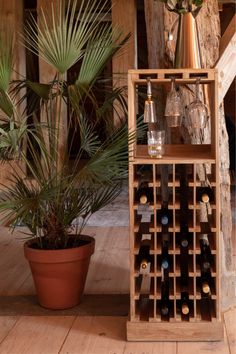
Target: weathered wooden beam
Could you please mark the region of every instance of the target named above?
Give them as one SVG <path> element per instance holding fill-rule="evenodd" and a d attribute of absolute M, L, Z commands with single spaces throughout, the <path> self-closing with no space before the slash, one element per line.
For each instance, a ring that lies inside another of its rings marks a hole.
<path fill-rule="evenodd" d="M 236 16 L 235 14 L 221 39 L 220 46 L 220 54 L 219 59 L 214 67 L 218 70 L 219 76 L 219 104 L 221 104 L 231 84 L 235 77 L 236 73 L 236 31 L 235 26 Z"/>

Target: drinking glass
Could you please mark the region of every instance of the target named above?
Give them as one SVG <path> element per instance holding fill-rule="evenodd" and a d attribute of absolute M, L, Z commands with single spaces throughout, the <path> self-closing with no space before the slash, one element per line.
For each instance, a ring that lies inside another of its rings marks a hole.
<path fill-rule="evenodd" d="M 167 95 L 165 110 L 165 115 L 167 119 L 167 125 L 170 127 L 177 127 L 181 125 L 182 119 L 182 107 L 181 98 L 179 93 L 176 89 L 175 80 L 176 79 L 172 78 L 171 83 L 171 90 Z"/>
<path fill-rule="evenodd" d="M 148 153 L 151 157 L 158 158 L 162 158 L 162 157 L 164 153 L 165 133 L 165 131 L 149 131 L 147 132 L 148 144 Z"/>
<path fill-rule="evenodd" d="M 208 110 L 207 105 L 206 105 L 201 101 L 200 96 L 199 90 L 200 80 L 197 80 L 196 85 L 195 94 L 195 98 L 193 102 L 188 105 L 186 109 L 187 117 L 187 121 L 190 126 L 194 129 L 204 129 L 206 126 L 208 118 Z"/>

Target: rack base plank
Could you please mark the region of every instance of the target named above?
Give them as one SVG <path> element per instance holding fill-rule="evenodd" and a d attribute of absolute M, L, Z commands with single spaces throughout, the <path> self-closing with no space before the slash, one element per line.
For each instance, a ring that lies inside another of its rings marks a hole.
<path fill-rule="evenodd" d="M 127 321 L 127 340 L 130 341 L 219 341 L 223 340 L 224 335 L 223 332 L 223 326 L 222 322 L 216 321 L 209 323 L 205 322 L 197 323 L 167 323 L 159 322 L 161 323 L 145 322 L 135 322 Z"/>

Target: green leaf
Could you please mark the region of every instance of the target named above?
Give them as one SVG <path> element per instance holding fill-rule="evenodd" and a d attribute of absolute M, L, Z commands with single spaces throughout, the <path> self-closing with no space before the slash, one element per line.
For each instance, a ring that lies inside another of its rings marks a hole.
<path fill-rule="evenodd" d="M 12 102 L 8 96 L 4 91 L 0 89 L 0 108 L 9 118 L 12 117 L 13 113 L 13 106 Z"/>
<path fill-rule="evenodd" d="M 94 33 L 89 40 L 85 51 L 80 70 L 76 84 L 78 86 L 87 86 L 92 85 L 94 81 L 102 71 L 105 65 L 108 61 L 121 46 L 121 40 L 120 42 L 121 35 L 121 31 L 117 28 L 113 28 L 111 24 L 105 23 L 96 31 Z M 122 42 L 124 43 L 129 39 L 129 35 L 124 38 Z"/>
<path fill-rule="evenodd" d="M 32 82 L 28 80 L 26 82 L 27 87 L 28 87 L 41 98 L 46 100 L 49 99 L 49 96 L 51 88 L 52 85 L 48 84 L 44 84 L 36 82 Z"/>
<path fill-rule="evenodd" d="M 108 0 L 102 1 L 86 0 L 88 1 L 82 0 L 77 14 L 77 0 L 69 0 L 66 6 L 64 1 L 60 1 L 58 5 L 51 4 L 51 10 L 41 9 L 41 13 L 38 18 L 38 22 L 32 17 L 25 30 L 26 34 L 26 47 L 55 68 L 59 73 L 63 74 L 79 60 L 81 59 L 84 54 L 84 47 L 93 34 L 98 25 L 102 20 L 101 14 L 108 2 Z"/>

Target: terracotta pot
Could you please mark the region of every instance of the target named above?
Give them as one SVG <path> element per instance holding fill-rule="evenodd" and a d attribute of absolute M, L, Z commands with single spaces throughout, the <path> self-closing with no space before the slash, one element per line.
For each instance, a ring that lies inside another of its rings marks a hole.
<path fill-rule="evenodd" d="M 40 305 L 46 308 L 53 309 L 63 309 L 70 308 L 79 304 L 84 289 L 91 255 L 93 254 L 95 246 L 95 239 L 89 236 L 81 236 L 81 240 L 88 242 L 80 247 L 78 247 L 60 250 L 45 250 L 32 248 L 31 245 L 36 240 L 31 240 L 25 243 L 24 248 L 25 257 L 29 262 L 32 273 L 37 294 Z"/>

